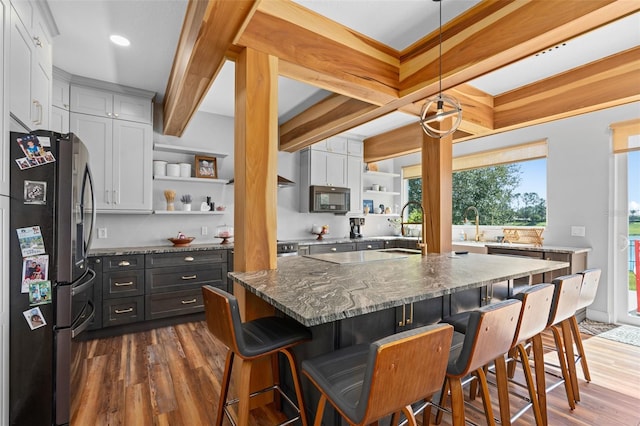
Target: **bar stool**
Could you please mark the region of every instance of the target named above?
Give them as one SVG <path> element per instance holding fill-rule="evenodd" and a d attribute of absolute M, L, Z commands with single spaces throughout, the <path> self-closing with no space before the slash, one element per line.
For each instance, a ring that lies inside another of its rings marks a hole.
<path fill-rule="evenodd" d="M 575 274 L 559 277 L 553 280 L 554 294 L 550 313 L 546 329 L 552 332 L 562 375 L 561 379 L 549 386 L 546 386 L 545 374 L 536 374 L 537 390 L 544 423 L 547 424 L 546 393 L 563 384 L 565 388 L 568 403 L 571 410 L 575 409 L 575 401 L 572 383 L 575 375 L 575 368 L 570 325 L 570 319 L 575 313 L 579 297 L 583 276 Z"/>
<path fill-rule="evenodd" d="M 276 389 L 283 398 L 297 411 L 297 416 L 284 423 L 288 424 L 299 418 L 303 425 L 307 425 L 302 395 L 294 357 L 290 348 L 304 341 L 311 339 L 311 332 L 293 319 L 276 317 L 265 317 L 242 323 L 237 300 L 233 295 L 212 286 L 202 286 L 206 319 L 209 331 L 228 348 L 222 381 L 216 421 L 216 425 L 221 426 L 224 414 L 227 415 L 232 424 L 235 424 L 227 407 L 238 402 L 238 425 L 245 426 L 249 424 L 250 398 L 256 395 Z M 273 364 L 277 365 L 275 359 L 278 353 L 285 355 L 290 365 L 298 406 L 293 403 L 279 387 L 278 378 L 274 376 L 274 385 L 250 394 L 250 381 L 253 362 L 259 358 L 270 356 Z M 227 402 L 227 397 L 233 363 L 236 354 L 243 360 L 240 374 L 238 398 Z"/>
<path fill-rule="evenodd" d="M 416 425 L 415 416 L 410 404 L 420 400 L 429 399 L 439 390 L 444 378 L 453 331 L 451 326 L 442 324 L 421 327 L 392 335 L 368 344 L 355 345 L 311 359 L 302 362 L 302 371 L 321 393 L 314 425 L 319 426 L 322 422 L 323 413 L 327 400 L 350 425 L 366 425 L 393 414 L 392 424 L 397 424 L 399 411 L 403 413 L 411 425 Z"/>
<path fill-rule="evenodd" d="M 519 300 L 510 299 L 497 303 L 487 305 L 473 311 L 469 312 L 468 319 L 462 345 L 455 345 L 451 348 L 446 377 L 436 418 L 436 424 L 441 423 L 443 410 L 442 405 L 450 388 L 453 426 L 465 426 L 464 399 L 462 389 L 462 378 L 470 374 L 474 375 L 480 383 L 482 397 L 486 420 L 489 425 L 496 425 L 490 399 L 485 372 L 483 367 L 493 361 L 497 371 L 501 371 L 506 377 L 506 366 L 504 356 L 509 350 L 514 339 L 515 333 L 522 304 Z M 460 333 L 456 332 L 453 341 L 459 341 Z"/>
<path fill-rule="evenodd" d="M 596 268 L 592 269 L 588 269 L 579 273 L 582 277 L 582 282 L 580 290 L 580 295 L 577 307 L 577 311 L 587 307 L 592 304 L 595 298 L 601 274 L 601 269 Z M 574 342 L 576 346 L 575 363 L 581 362 L 584 377 L 587 382 L 591 382 L 590 374 L 580 332 L 575 313 L 570 319 L 570 324 Z M 573 384 L 579 399 L 579 392 L 577 379 Z"/>
<path fill-rule="evenodd" d="M 535 374 L 544 374 L 544 363 L 540 333 L 546 328 L 554 292 L 554 286 L 550 284 L 538 284 L 528 287 L 510 298 L 522 301 L 521 308 L 516 329 L 507 360 L 508 370 L 507 378 L 502 374 L 497 374 L 497 380 L 499 403 L 501 414 L 501 423 L 509 425 L 523 414 L 527 409 L 532 408 L 537 425 L 542 425 L 543 421 L 538 401 L 537 392 L 529 361 L 527 349 L 527 342 L 533 339 L 537 340 L 533 343 L 535 366 L 540 366 Z M 522 365 L 530 402 L 517 412 L 514 416 L 510 416 L 510 408 L 508 396 L 508 377 L 513 377 L 515 370 L 515 362 L 518 358 L 518 354 Z M 453 324 L 455 330 L 462 333 L 466 332 L 470 312 L 462 312 L 446 318 L 442 321 Z M 470 399 L 474 398 L 477 391 L 473 385 L 470 391 Z"/>

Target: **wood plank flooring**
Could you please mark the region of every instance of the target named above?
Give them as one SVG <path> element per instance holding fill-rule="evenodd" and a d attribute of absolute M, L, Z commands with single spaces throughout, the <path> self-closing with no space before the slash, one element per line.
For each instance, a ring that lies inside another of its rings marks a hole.
<path fill-rule="evenodd" d="M 87 378 L 73 405 L 72 426 L 105 425 L 148 425 L 193 426 L 214 424 L 224 360 L 224 350 L 209 333 L 204 322 L 193 322 L 144 332 L 83 342 L 87 355 L 84 366 Z M 549 425 L 640 425 L 640 348 L 595 337 L 583 336 L 592 377 L 591 383 L 585 383 L 579 370 L 581 401 L 573 412 L 568 407 L 562 386 L 551 392 L 548 397 Z M 251 425 L 274 425 L 285 418 L 270 405 L 252 411 Z M 485 424 L 482 415 L 467 409 L 468 417 L 478 424 Z M 535 424 L 529 411 L 514 424 L 528 425 Z M 451 418 L 445 414 L 443 424 L 450 425 Z M 496 407 L 497 396 L 492 399 Z M 479 398 L 475 402 L 481 406 Z"/>

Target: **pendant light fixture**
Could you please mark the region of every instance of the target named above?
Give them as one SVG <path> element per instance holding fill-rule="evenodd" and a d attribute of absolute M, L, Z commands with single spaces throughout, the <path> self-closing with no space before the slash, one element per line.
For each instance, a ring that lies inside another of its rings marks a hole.
<path fill-rule="evenodd" d="M 462 117 L 462 110 L 458 101 L 453 97 L 442 93 L 442 0 L 433 0 L 439 3 L 439 18 L 440 22 L 439 31 L 439 94 L 435 97 L 426 100 L 421 112 L 420 120 L 420 124 L 426 134 L 434 138 L 442 138 L 454 132 L 460 124 Z M 454 117 L 454 121 L 452 127 L 448 129 L 436 128 L 431 125 L 435 122 L 441 122 L 448 117 Z"/>

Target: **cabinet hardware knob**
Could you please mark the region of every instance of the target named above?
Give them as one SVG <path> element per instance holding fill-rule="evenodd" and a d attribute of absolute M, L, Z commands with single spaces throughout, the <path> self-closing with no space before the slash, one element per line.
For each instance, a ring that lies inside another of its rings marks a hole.
<path fill-rule="evenodd" d="M 410 306 L 410 315 L 408 320 L 407 318 L 406 324 L 411 324 L 413 323 L 413 319 L 414 313 L 413 315 L 414 307 L 413 303 L 411 303 Z"/>
<path fill-rule="evenodd" d="M 371 245 L 367 245 L 367 249 L 372 249 L 372 246 Z"/>
<path fill-rule="evenodd" d="M 189 280 L 196 279 L 197 277 L 197 275 L 193 274 L 195 275 L 187 276 L 182 276 L 181 279 L 184 280 Z"/>
<path fill-rule="evenodd" d="M 398 326 L 402 327 L 405 326 L 406 322 L 406 305 L 403 305 L 402 308 L 402 322 L 401 320 L 398 324 Z"/>
<path fill-rule="evenodd" d="M 182 300 L 181 303 L 182 305 L 183 303 L 183 305 L 196 303 L 197 299 L 195 297 L 194 299 L 185 301 L 186 300 Z"/>
<path fill-rule="evenodd" d="M 134 283 L 131 281 L 127 282 L 122 282 L 124 283 L 115 282 L 114 284 L 116 287 L 129 286 L 133 285 Z"/>
<path fill-rule="evenodd" d="M 119 310 L 117 308 L 114 312 L 117 314 L 120 314 L 129 313 L 133 311 L 133 307 L 129 307 L 131 308 Z"/>
<path fill-rule="evenodd" d="M 337 250 L 337 248 L 336 247 L 332 247 L 330 250 L 333 252 L 336 252 Z"/>
<path fill-rule="evenodd" d="M 188 256 L 184 258 L 184 261 L 189 262 L 193 262 L 195 260 L 192 256 Z"/>
<path fill-rule="evenodd" d="M 112 116 L 112 113 L 108 112 L 106 112 L 106 115 L 110 117 Z"/>
<path fill-rule="evenodd" d="M 130 266 L 130 262 L 125 260 L 118 262 L 118 266 Z"/>
<path fill-rule="evenodd" d="M 116 117 L 119 117 L 119 114 L 117 113 L 112 114 Z"/>
<path fill-rule="evenodd" d="M 95 263 L 101 263 L 101 258 L 100 260 L 99 258 L 95 260 Z"/>
<path fill-rule="evenodd" d="M 42 43 L 39 36 L 34 36 L 33 39 L 35 43 L 36 46 L 41 47 L 42 47 Z"/>

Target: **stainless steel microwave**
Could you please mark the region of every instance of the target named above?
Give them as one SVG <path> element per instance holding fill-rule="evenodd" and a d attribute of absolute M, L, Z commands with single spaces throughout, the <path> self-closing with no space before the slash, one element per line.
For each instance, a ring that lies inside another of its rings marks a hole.
<path fill-rule="evenodd" d="M 310 212 L 347 213 L 350 209 L 350 189 L 348 188 L 328 186 L 310 186 Z"/>

